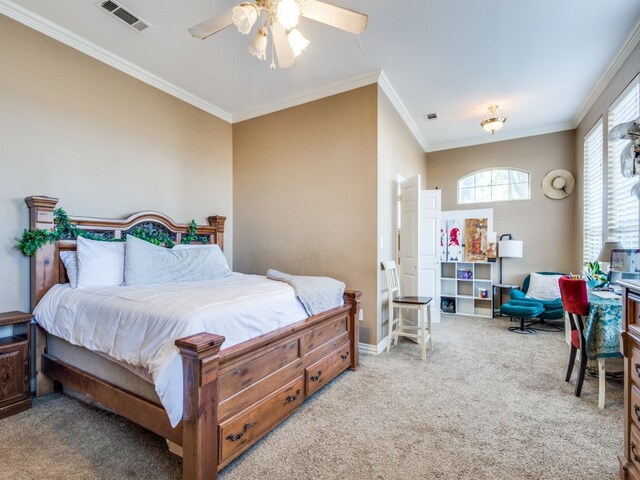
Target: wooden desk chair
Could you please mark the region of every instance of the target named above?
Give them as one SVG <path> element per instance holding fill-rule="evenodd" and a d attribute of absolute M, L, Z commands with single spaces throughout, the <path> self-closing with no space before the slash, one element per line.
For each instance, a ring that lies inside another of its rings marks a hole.
<path fill-rule="evenodd" d="M 427 346 L 431 351 L 432 347 L 431 313 L 429 306 L 433 298 L 429 297 L 401 296 L 400 291 L 400 284 L 398 270 L 395 261 L 384 261 L 382 264 L 386 274 L 387 283 L 389 294 L 389 331 L 387 347 L 387 352 L 390 352 L 391 342 L 395 341 L 396 346 L 400 336 L 417 339 L 421 349 L 421 359 L 425 361 Z M 402 309 L 414 310 L 418 311 L 418 324 L 414 326 L 405 324 Z M 395 309 L 399 310 L 399 316 L 395 317 Z"/>

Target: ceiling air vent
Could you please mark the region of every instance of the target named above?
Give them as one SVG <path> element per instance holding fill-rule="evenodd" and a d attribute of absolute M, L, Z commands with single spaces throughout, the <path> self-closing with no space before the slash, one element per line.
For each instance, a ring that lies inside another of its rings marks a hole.
<path fill-rule="evenodd" d="M 114 16 L 138 32 L 141 32 L 152 26 L 149 23 L 144 21 L 127 9 L 126 9 L 117 3 L 110 0 L 105 1 L 101 1 L 96 5 L 105 11 Z"/>
<path fill-rule="evenodd" d="M 424 114 L 424 119 L 428 121 L 437 120 L 438 117 L 437 113 L 430 113 L 428 114 Z"/>

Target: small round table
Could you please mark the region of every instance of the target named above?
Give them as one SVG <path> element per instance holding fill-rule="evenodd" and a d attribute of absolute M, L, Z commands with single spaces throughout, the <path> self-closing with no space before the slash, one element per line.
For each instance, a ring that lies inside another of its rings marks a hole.
<path fill-rule="evenodd" d="M 498 284 L 493 284 L 493 288 L 494 306 L 495 302 L 496 292 L 498 292 L 498 296 L 499 302 L 497 308 L 494 307 L 493 313 L 493 317 L 497 316 L 495 315 L 504 316 L 500 312 L 501 307 L 502 303 L 503 290 L 512 291 L 510 290 L 518 289 L 520 285 L 509 284 L 505 284 L 502 283 Z"/>

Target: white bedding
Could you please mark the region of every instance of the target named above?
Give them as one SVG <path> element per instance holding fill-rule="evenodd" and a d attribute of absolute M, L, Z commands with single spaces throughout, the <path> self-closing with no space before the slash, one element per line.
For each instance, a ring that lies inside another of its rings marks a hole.
<path fill-rule="evenodd" d="M 56 285 L 47 292 L 34 311 L 37 322 L 48 332 L 72 343 L 148 370 L 154 382 L 156 391 L 168 414 L 172 426 L 176 426 L 182 418 L 183 404 L 182 364 L 179 352 L 173 343 L 177 339 L 205 331 L 224 336 L 223 349 L 304 319 L 308 317 L 290 285 L 259 276 L 234 273 L 229 277 L 199 282 L 188 282 L 157 285 L 119 286 L 73 289 L 68 284 Z"/>

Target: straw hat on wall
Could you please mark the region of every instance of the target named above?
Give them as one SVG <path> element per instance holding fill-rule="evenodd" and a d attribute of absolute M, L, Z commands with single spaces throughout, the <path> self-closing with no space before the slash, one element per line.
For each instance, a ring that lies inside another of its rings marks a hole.
<path fill-rule="evenodd" d="M 552 199 L 563 199 L 569 196 L 573 192 L 575 185 L 575 178 L 568 170 L 558 169 L 547 173 L 542 182 L 542 188 L 545 195 Z"/>

